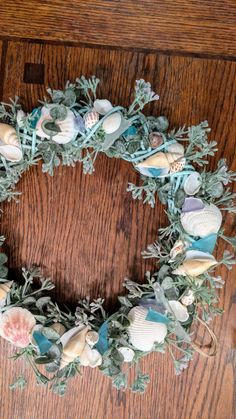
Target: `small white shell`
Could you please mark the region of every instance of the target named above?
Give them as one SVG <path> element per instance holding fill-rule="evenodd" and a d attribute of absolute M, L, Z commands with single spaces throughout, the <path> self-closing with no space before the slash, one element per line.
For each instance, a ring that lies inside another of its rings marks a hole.
<path fill-rule="evenodd" d="M 181 303 L 186 306 L 192 305 L 195 300 L 194 294 L 193 294 L 192 290 L 189 290 L 181 299 Z"/>
<path fill-rule="evenodd" d="M 185 149 L 184 149 L 183 145 L 177 142 L 172 144 L 167 148 L 168 152 L 172 153 L 176 153 L 182 155 L 183 157 L 184 153 Z"/>
<path fill-rule="evenodd" d="M 201 177 L 199 173 L 197 172 L 192 172 L 187 178 L 184 184 L 184 190 L 187 195 L 194 195 L 200 190 L 202 183 Z"/>
<path fill-rule="evenodd" d="M 116 112 L 110 115 L 106 118 L 105 119 L 102 125 L 103 129 L 104 130 L 106 134 L 111 134 L 116 131 L 117 131 L 120 126 L 122 121 L 122 117 L 120 112 Z"/>
<path fill-rule="evenodd" d="M 83 351 L 79 357 L 80 364 L 83 366 L 88 366 L 92 368 L 94 368 L 101 365 L 102 363 L 102 357 L 100 353 L 95 349 L 91 349 L 89 345 L 87 344 L 86 343 Z"/>
<path fill-rule="evenodd" d="M 55 323 L 49 327 L 51 328 L 57 333 L 61 336 L 65 333 L 66 329 L 63 324 L 62 324 L 58 322 Z"/>
<path fill-rule="evenodd" d="M 24 111 L 20 109 L 20 110 L 17 111 L 16 120 L 19 127 L 20 128 L 22 128 L 24 125 L 24 120 L 26 116 L 25 112 Z"/>
<path fill-rule="evenodd" d="M 124 347 L 119 347 L 118 350 L 120 352 L 124 359 L 124 362 L 131 363 L 135 355 L 135 353 L 131 348 L 123 346 Z"/>
<path fill-rule="evenodd" d="M 141 351 L 151 351 L 155 342 L 159 343 L 163 342 L 166 336 L 167 332 L 167 328 L 165 324 L 145 320 L 148 312 L 147 308 L 139 307 L 134 307 L 129 311 L 128 317 L 130 321 L 130 325 L 128 327 L 129 340 L 132 345 L 137 349 Z"/>
<path fill-rule="evenodd" d="M 170 300 L 169 303 L 173 312 L 176 317 L 177 320 L 181 322 L 184 322 L 188 320 L 189 316 L 187 308 L 178 301 L 174 300 Z"/>
<path fill-rule="evenodd" d="M 1 283 L 0 286 L 0 308 L 4 306 L 5 304 L 7 295 L 10 291 L 13 281 L 8 281 L 4 283 Z"/>
<path fill-rule="evenodd" d="M 99 334 L 97 332 L 93 331 L 89 331 L 86 336 L 86 342 L 91 346 L 93 346 L 98 342 L 99 338 Z"/>
<path fill-rule="evenodd" d="M 205 237 L 211 234 L 217 233 L 219 231 L 222 221 L 222 216 L 221 211 L 213 204 L 209 204 L 211 205 L 206 205 L 203 209 L 195 211 L 187 212 L 181 214 L 181 223 L 186 233 L 192 236 L 198 236 L 201 238 Z"/>
<path fill-rule="evenodd" d="M 104 115 L 110 111 L 113 107 L 110 101 L 106 99 L 96 99 L 94 102 L 94 107 L 95 111 L 101 115 Z"/>
<path fill-rule="evenodd" d="M 186 245 L 183 240 L 177 240 L 171 250 L 170 253 L 171 260 L 169 261 L 173 261 L 176 257 L 179 254 L 183 253 L 184 249 L 185 251 Z"/>
<path fill-rule="evenodd" d="M 1 123 L 0 124 L 0 154 L 7 160 L 14 162 L 18 162 L 19 161 L 23 158 L 23 154 L 21 149 L 19 140 L 17 136 L 16 130 L 11 126 L 7 124 Z"/>
<path fill-rule="evenodd" d="M 84 120 L 86 130 L 87 129 L 92 129 L 92 128 L 99 120 L 99 113 L 94 110 L 92 110 L 88 112 L 84 115 Z"/>
<path fill-rule="evenodd" d="M 30 342 L 30 335 L 31 331 L 36 324 L 35 317 L 31 313 L 31 312 L 26 309 L 19 307 L 13 307 L 4 312 L 0 317 L 0 336 L 7 340 L 17 347 L 24 348 L 28 346 Z"/>
<path fill-rule="evenodd" d="M 61 131 L 52 137 L 52 141 L 53 141 L 59 144 L 64 144 L 68 143 L 74 139 L 77 133 L 76 123 L 76 119 L 74 113 L 69 109 L 67 109 L 67 117 L 63 120 L 57 120 L 56 123 L 59 127 Z M 41 112 L 41 116 L 38 121 L 36 125 L 36 133 L 41 139 L 48 138 L 49 140 L 50 136 L 44 132 L 42 128 L 42 124 L 46 121 L 52 121 L 52 116 L 51 118 L 50 112 L 51 108 L 56 106 L 53 104 L 49 104 L 46 106 L 42 107 Z"/>

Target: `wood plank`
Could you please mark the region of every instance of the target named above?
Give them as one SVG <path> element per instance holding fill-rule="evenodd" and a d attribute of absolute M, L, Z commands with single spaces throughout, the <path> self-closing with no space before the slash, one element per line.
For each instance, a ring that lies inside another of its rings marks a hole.
<path fill-rule="evenodd" d="M 59 301 L 69 301 L 74 304 L 79 297 L 90 294 L 94 297 L 101 295 L 107 298 L 107 306 L 113 309 L 118 294 L 122 292 L 122 282 L 125 275 L 141 281 L 145 270 L 155 266 L 141 260 L 140 251 L 156 239 L 157 228 L 166 223 L 160 203 L 154 210 L 133 201 L 126 191 L 127 181 L 138 182 L 138 176 L 127 163 L 99 156 L 95 174 L 91 176 L 82 175 L 80 164 L 74 169 L 58 168 L 53 179 L 41 173 L 40 167 L 34 168 L 24 175 L 18 188 L 23 194 L 19 205 L 12 203 L 3 205 L 4 214 L 0 233 L 6 235 L 12 278 L 16 275 L 20 265 L 40 264 L 45 272 L 53 277 L 57 287 L 55 295 Z M 102 80 L 100 91 L 101 97 L 107 97 L 119 104 L 127 105 L 135 78 L 143 78 L 150 80 L 161 99 L 155 106 L 150 106 L 148 111 L 156 114 L 166 114 L 174 125 L 198 123 L 207 117 L 212 128 L 212 138 L 219 139 L 219 151 L 216 158 L 226 157 L 231 168 L 235 170 L 235 133 L 232 128 L 235 115 L 234 97 L 236 64 L 230 61 L 206 60 L 189 57 L 178 57 L 122 51 L 109 51 L 86 48 L 45 45 L 20 42 L 9 42 L 6 60 L 4 92 L 4 100 L 16 94 L 22 97 L 23 104 L 29 109 L 36 104 L 36 99 L 45 95 L 45 86 L 62 87 L 67 79 L 73 80 L 76 76 L 97 74 Z M 233 368 L 235 364 L 235 342 L 233 343 L 236 286 L 232 274 L 221 270 L 226 282 L 225 289 L 220 292 L 221 300 L 220 304 L 225 310 L 223 317 L 214 321 L 213 327 L 219 339 L 219 350 L 215 360 L 206 360 L 197 356 L 188 370 L 180 377 L 175 377 L 168 354 L 151 356 L 143 361 L 143 370 L 151 372 L 152 382 L 146 394 L 142 396 L 120 393 L 112 389 L 109 380 L 96 371 L 85 370 L 82 378 L 71 382 L 70 391 L 64 400 L 48 393 L 38 386 L 35 394 L 33 379 L 26 366 L 21 362 L 14 363 L 5 357 L 12 354 L 12 348 L 4 341 L 0 342 L 1 381 L 0 390 L 4 397 L 2 405 L 3 419 L 37 419 L 55 417 L 72 419 L 108 419 L 112 418 L 179 419 L 230 419 L 234 417 L 233 380 Z M 23 83 L 24 63 L 45 64 L 45 85 Z M 29 382 L 28 389 L 22 393 L 17 390 L 13 396 L 7 388 L 17 374 L 25 371 Z M 233 234 L 233 218 L 227 215 L 225 222 L 228 234 Z M 217 253 L 218 259 L 225 247 L 224 243 L 220 243 Z M 210 167 L 216 166 L 216 159 L 212 159 Z"/>
<path fill-rule="evenodd" d="M 35 39 L 61 41 L 92 44 L 107 46 L 181 52 L 189 53 L 231 56 L 236 56 L 235 28 L 236 10 L 236 3 L 232 0 L 221 1 L 201 0 L 194 1 L 182 0 L 173 1 L 167 0 L 165 2 L 149 0 L 142 1 L 124 0 L 117 1 L 95 0 L 91 1 L 83 0 L 54 0 L 53 3 L 34 0 L 9 0 L 0 4 L 0 32 L 2 36 L 10 36 Z"/>

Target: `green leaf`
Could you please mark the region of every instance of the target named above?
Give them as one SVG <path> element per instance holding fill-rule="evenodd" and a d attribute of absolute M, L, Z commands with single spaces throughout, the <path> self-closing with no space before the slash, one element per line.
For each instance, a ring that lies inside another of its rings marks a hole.
<path fill-rule="evenodd" d="M 24 389 L 26 387 L 27 383 L 27 382 L 23 376 L 21 374 L 15 381 L 15 382 L 9 385 L 9 388 L 12 390 L 20 388 L 18 389 Z"/>
<path fill-rule="evenodd" d="M 121 372 L 115 376 L 112 381 L 114 387 L 119 390 L 122 388 L 125 389 L 127 388 L 127 375 Z"/>
<path fill-rule="evenodd" d="M 132 392 L 143 393 L 146 389 L 147 386 L 150 381 L 150 379 L 149 375 L 143 374 L 139 372 L 136 379 L 132 385 L 131 388 Z"/>
<path fill-rule="evenodd" d="M 132 307 L 132 304 L 126 296 L 118 296 L 118 301 L 123 305 L 127 307 Z"/>

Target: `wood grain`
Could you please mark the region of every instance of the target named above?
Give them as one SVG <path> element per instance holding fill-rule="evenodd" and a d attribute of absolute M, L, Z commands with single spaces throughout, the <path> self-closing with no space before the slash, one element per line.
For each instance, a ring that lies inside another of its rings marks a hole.
<path fill-rule="evenodd" d="M 107 298 L 107 308 L 114 309 L 117 295 L 122 292 L 122 281 L 126 275 L 142 282 L 144 271 L 154 266 L 141 260 L 140 251 L 156 239 L 157 229 L 166 222 L 161 205 L 153 209 L 133 201 L 126 191 L 127 181 L 139 182 L 138 176 L 127 163 L 99 156 L 95 174 L 91 176 L 82 175 L 81 166 L 74 168 L 58 168 L 53 178 L 42 174 L 40 166 L 31 170 L 24 175 L 18 186 L 22 194 L 19 205 L 12 203 L 2 205 L 4 215 L 1 225 L 1 234 L 6 235 L 11 274 L 14 279 L 20 265 L 41 264 L 45 273 L 52 276 L 56 284 L 55 298 L 76 304 L 77 297 L 90 294 L 94 297 L 101 295 Z M 149 54 L 127 51 L 120 51 L 16 42 L 10 41 L 8 45 L 5 63 L 5 73 L 3 99 L 19 94 L 26 109 L 36 105 L 36 99 L 45 95 L 45 86 L 62 87 L 66 80 L 83 74 L 87 76 L 95 74 L 102 78 L 100 96 L 109 98 L 116 103 L 126 105 L 130 102 L 131 88 L 136 78 L 142 77 L 150 81 L 161 98 L 157 104 L 149 107 L 148 112 L 167 115 L 173 126 L 197 123 L 207 117 L 212 129 L 212 138 L 217 138 L 220 144 L 217 158 L 211 160 L 210 168 L 214 168 L 219 157 L 226 157 L 230 167 L 235 170 L 235 132 L 232 128 L 235 120 L 235 106 L 234 99 L 236 63 L 227 61 Z M 219 339 L 219 350 L 214 360 L 206 360 L 197 356 L 188 370 L 180 377 L 175 377 L 169 356 L 153 355 L 143 362 L 143 370 L 151 372 L 152 382 L 144 396 L 116 392 L 111 387 L 110 382 L 97 371 L 84 371 L 84 377 L 71 382 L 69 394 L 63 399 L 48 393 L 42 388 L 37 388 L 37 393 L 31 393 L 35 385 L 26 365 L 21 362 L 14 363 L 5 357 L 14 351 L 5 341 L 0 342 L 1 381 L 0 390 L 3 395 L 1 414 L 3 419 L 35 419 L 48 418 L 89 419 L 134 418 L 157 419 L 230 419 L 235 417 L 234 379 L 235 352 L 235 301 L 236 289 L 232 274 L 224 270 L 220 271 L 227 282 L 220 294 L 220 306 L 226 310 L 223 317 L 214 321 L 213 327 Z M 45 85 L 23 83 L 24 63 L 45 64 Z M 30 384 L 25 392 L 16 391 L 12 394 L 7 387 L 20 372 L 26 372 Z M 227 233 L 233 235 L 233 218 L 227 214 L 225 224 Z M 215 256 L 219 258 L 226 246 L 221 241 Z"/>
<path fill-rule="evenodd" d="M 236 56 L 235 28 L 236 22 L 236 4 L 234 0 L 190 0 L 178 0 L 174 2 L 170 0 L 161 1 L 145 0 L 115 0 L 111 1 L 103 0 L 60 0 L 48 1 L 28 0 L 8 0 L 0 3 L 0 33 L 4 36 L 10 36 L 37 39 L 83 43 L 126 48 L 133 48 L 179 52 L 218 56 L 219 55 L 231 58 Z"/>

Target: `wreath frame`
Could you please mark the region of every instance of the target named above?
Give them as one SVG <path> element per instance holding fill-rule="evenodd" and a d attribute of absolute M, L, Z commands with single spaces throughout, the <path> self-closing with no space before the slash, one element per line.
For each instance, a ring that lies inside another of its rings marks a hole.
<path fill-rule="evenodd" d="M 119 297 L 120 309 L 111 315 L 105 312 L 102 297 L 91 301 L 88 297 L 79 301 L 75 313 L 61 308 L 52 301 L 48 293 L 54 286 L 50 278 L 44 278 L 38 268 L 22 269 L 23 281 L 12 281 L 8 279 L 7 256 L 0 252 L 0 335 L 19 348 L 13 359 L 25 358 L 34 371 L 38 383 L 44 384 L 57 394 L 64 395 L 69 379 L 80 373 L 81 366 L 97 367 L 110 378 L 117 389 L 130 389 L 134 392 L 144 392 L 151 378 L 139 369 L 140 359 L 152 352 L 169 352 L 174 364 L 175 373 L 179 374 L 186 368 L 196 351 L 205 356 L 215 356 L 218 341 L 209 326 L 210 319 L 222 312 L 216 305 L 219 299 L 216 291 L 225 284 L 220 276 L 214 277 L 210 275 L 217 266 L 224 265 L 230 270 L 236 262 L 228 251 L 224 252 L 220 261 L 216 261 L 212 254 L 217 239 L 221 238 L 235 248 L 236 239 L 225 236 L 221 223 L 220 210 L 235 213 L 236 209 L 233 202 L 235 196 L 226 185 L 235 180 L 236 174 L 228 170 L 225 160 L 220 159 L 214 172 L 206 172 L 207 156 L 213 156 L 217 150 L 215 141 L 208 142 L 209 127 L 206 121 L 197 125 L 168 132 L 169 121 L 163 116 L 145 116 L 142 111 L 147 104 L 160 98 L 151 90 L 151 85 L 143 80 L 136 81 L 133 101 L 128 109 L 113 105 L 106 99 L 97 99 L 96 92 L 99 81 L 95 76 L 87 79 L 83 76 L 74 83 L 67 82 L 64 90 L 47 90 L 51 102 L 46 98 L 29 114 L 24 113 L 17 97 L 8 104 L 0 103 L 0 202 L 18 198 L 19 193 L 14 189 L 23 172 L 41 160 L 43 172 L 53 175 L 54 169 L 59 165 L 75 166 L 76 162 L 82 162 L 84 174 L 93 173 L 96 156 L 101 152 L 112 158 L 121 158 L 131 163 L 141 174 L 142 185 L 129 184 L 127 189 L 134 199 L 138 199 L 154 207 L 157 194 L 160 202 L 167 205 L 166 212 L 170 223 L 168 227 L 158 229 L 158 240 L 143 252 L 143 258 L 157 258 L 158 270 L 152 274 L 146 272 L 146 282 L 141 284 L 126 278 L 124 285 L 128 293 Z M 210 351 L 196 343 L 193 329 L 200 324 L 205 327 L 211 338 Z M 24 388 L 27 382 L 21 374 L 10 388 Z M 128 378 L 129 370 L 134 366 L 136 371 L 135 380 L 131 385 Z M 197 172 L 196 166 L 204 169 L 201 173 Z M 4 243 L 5 238 L 1 236 L 0 245 Z M 42 372 L 43 365 L 47 373 Z M 203 233 L 208 229 L 210 234 Z"/>

